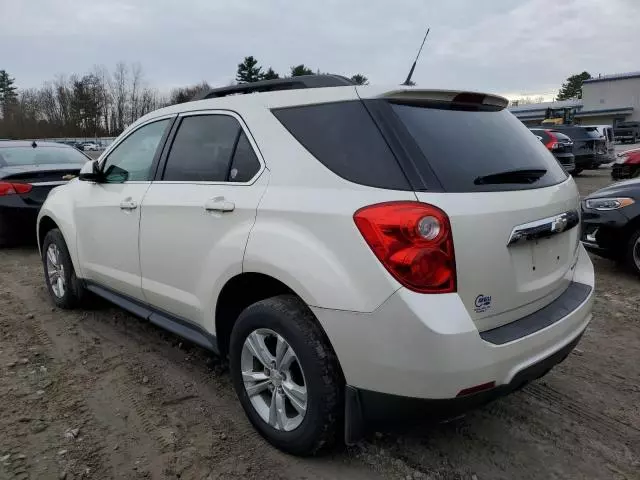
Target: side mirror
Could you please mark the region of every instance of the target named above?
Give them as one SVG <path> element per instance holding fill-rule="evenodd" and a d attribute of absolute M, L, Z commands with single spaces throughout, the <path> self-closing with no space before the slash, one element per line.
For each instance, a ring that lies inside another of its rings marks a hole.
<path fill-rule="evenodd" d="M 84 181 L 99 182 L 101 178 L 101 173 L 98 162 L 94 160 L 86 162 L 81 169 L 78 176 L 79 180 Z"/>

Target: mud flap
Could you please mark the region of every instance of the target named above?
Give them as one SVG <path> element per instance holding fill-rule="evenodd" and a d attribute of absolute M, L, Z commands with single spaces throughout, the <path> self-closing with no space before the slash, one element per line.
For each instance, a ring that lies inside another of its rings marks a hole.
<path fill-rule="evenodd" d="M 362 407 L 359 394 L 357 389 L 351 386 L 347 385 L 345 391 L 345 416 L 344 437 L 346 445 L 353 445 L 363 438 L 365 430 Z"/>

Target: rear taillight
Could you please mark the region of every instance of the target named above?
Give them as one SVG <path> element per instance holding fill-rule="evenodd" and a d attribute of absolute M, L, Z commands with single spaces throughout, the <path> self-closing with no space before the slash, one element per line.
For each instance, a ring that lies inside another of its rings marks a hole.
<path fill-rule="evenodd" d="M 30 192 L 32 189 L 32 185 L 27 183 L 16 183 L 4 182 L 0 181 L 0 196 L 3 196 L 15 194 L 22 194 Z"/>
<path fill-rule="evenodd" d="M 456 291 L 456 282 L 455 259 L 451 227 L 447 215 L 437 207 L 419 202 L 403 201 L 383 203 L 364 207 L 353 215 L 357 227 L 376 256 L 390 273 L 403 285 L 414 291 L 422 293 L 448 293 Z"/>
<path fill-rule="evenodd" d="M 547 131 L 547 135 L 548 134 L 550 138 L 548 142 L 544 145 L 550 150 L 553 150 L 558 148 L 559 146 L 557 137 L 551 131 Z"/>

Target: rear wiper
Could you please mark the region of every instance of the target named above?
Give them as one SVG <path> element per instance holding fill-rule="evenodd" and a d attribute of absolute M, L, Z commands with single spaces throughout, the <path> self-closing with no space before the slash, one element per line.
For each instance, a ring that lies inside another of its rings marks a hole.
<path fill-rule="evenodd" d="M 501 184 L 515 183 L 520 184 L 530 184 L 535 182 L 547 173 L 547 169 L 516 169 L 477 177 L 474 181 L 474 185 Z"/>

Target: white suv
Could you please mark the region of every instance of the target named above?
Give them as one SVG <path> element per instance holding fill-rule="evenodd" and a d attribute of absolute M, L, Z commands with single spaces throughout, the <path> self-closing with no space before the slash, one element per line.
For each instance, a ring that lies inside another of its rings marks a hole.
<path fill-rule="evenodd" d="M 312 76 L 215 89 L 203 99 L 164 108 L 143 117 L 125 131 L 96 162 L 87 164 L 78 178 L 52 191 L 38 216 L 38 235 L 47 286 L 54 302 L 63 309 L 77 306 L 87 290 L 229 359 L 234 387 L 250 421 L 273 445 L 295 454 L 313 454 L 343 434 L 349 444 L 376 422 L 418 412 L 451 414 L 508 392 L 540 376 L 569 355 L 590 322 L 594 284 L 593 266 L 579 241 L 579 197 L 575 183 L 534 135 L 505 109 L 508 100 L 491 95 L 406 88 L 355 87 L 339 76 Z"/>

